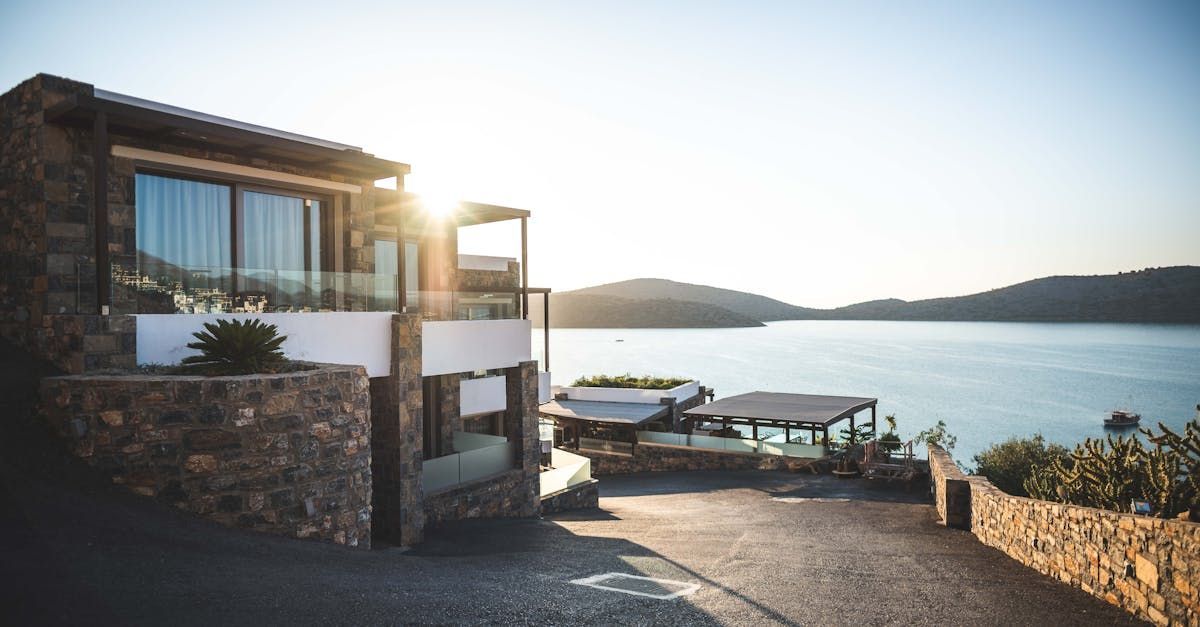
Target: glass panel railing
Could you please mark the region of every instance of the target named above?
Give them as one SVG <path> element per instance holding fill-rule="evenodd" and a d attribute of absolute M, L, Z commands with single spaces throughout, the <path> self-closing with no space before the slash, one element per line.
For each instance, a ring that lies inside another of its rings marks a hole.
<path fill-rule="evenodd" d="M 499 445 L 489 446 L 464 452 L 459 454 L 461 471 L 460 482 L 464 483 L 477 480 L 511 470 L 514 466 L 515 456 L 515 445 L 509 441 Z"/>
<path fill-rule="evenodd" d="M 289 313 L 327 311 L 397 311 L 399 302 L 398 278 L 394 275 L 364 273 L 199 266 L 184 267 L 168 264 L 151 264 L 133 268 L 113 265 L 113 303 L 138 313 Z"/>
<path fill-rule="evenodd" d="M 818 458 L 825 455 L 824 447 L 812 445 L 761 441 L 746 439 L 696 435 L 664 433 L 645 431 L 637 432 L 639 442 L 680 446 L 737 452 L 805 458 Z"/>
<path fill-rule="evenodd" d="M 225 313 L 291 313 L 345 311 L 400 311 L 399 278 L 396 274 L 243 268 L 216 266 L 182 266 L 164 263 L 152 263 L 139 266 L 113 264 L 111 302 L 122 312 L 149 314 L 183 313 L 190 314 Z M 406 312 L 422 314 L 428 320 L 495 320 L 520 318 L 519 297 L 509 292 L 417 291 L 406 285 Z"/>
<path fill-rule="evenodd" d="M 507 437 L 459 431 L 453 432 L 453 447 L 456 453 L 460 453 L 487 447 L 501 445 L 507 443 Z"/>
<path fill-rule="evenodd" d="M 426 460 L 422 464 L 422 483 L 425 493 L 432 493 L 458 484 L 460 475 L 459 467 L 460 463 L 458 454 Z"/>

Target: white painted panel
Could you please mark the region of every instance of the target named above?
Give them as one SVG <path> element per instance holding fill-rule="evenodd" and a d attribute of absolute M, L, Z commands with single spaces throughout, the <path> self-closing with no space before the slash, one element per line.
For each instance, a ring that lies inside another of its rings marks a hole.
<path fill-rule="evenodd" d="M 553 399 L 554 390 L 551 384 L 551 374 L 548 372 L 538 372 L 538 405 L 546 403 Z"/>
<path fill-rule="evenodd" d="M 458 268 L 466 270 L 474 270 L 508 272 L 509 262 L 516 262 L 515 258 L 491 256 L 460 254 L 458 257 Z"/>
<path fill-rule="evenodd" d="M 215 314 L 137 314 L 137 360 L 139 364 L 157 363 L 176 364 L 185 357 L 198 352 L 185 346 L 194 340 L 191 333 L 202 330 L 202 324 L 220 319 L 258 319 L 278 327 L 280 333 L 288 338 L 282 345 L 285 355 L 292 359 L 324 363 L 348 364 L 365 366 L 369 377 L 390 375 L 391 351 L 391 321 L 394 314 L 387 312 L 315 312 L 311 313 Z"/>
<path fill-rule="evenodd" d="M 557 392 L 566 393 L 569 400 L 612 402 L 645 403 L 658 404 L 662 398 L 674 398 L 679 402 L 693 397 L 699 393 L 699 382 L 692 381 L 668 390 L 656 390 L 625 388 L 579 387 L 562 386 Z"/>
<path fill-rule="evenodd" d="M 531 360 L 531 322 L 527 320 L 477 320 L 473 321 L 425 321 L 422 326 L 422 375 L 427 376 L 514 367 L 522 362 Z"/>
<path fill-rule="evenodd" d="M 466 416 L 506 410 L 507 405 L 506 376 L 496 376 L 477 379 L 460 379 L 460 416 Z"/>

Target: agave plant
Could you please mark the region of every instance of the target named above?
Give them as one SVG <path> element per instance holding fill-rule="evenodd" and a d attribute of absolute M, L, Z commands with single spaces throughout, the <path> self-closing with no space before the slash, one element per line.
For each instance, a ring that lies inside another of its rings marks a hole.
<path fill-rule="evenodd" d="M 198 341 L 187 344 L 188 348 L 199 350 L 201 354 L 184 358 L 181 363 L 189 369 L 211 375 L 235 375 L 272 372 L 287 361 L 280 346 L 288 337 L 279 335 L 276 325 L 263 323 L 260 319 L 244 320 L 218 320 L 214 323 L 204 323 L 205 331 L 192 333 Z"/>

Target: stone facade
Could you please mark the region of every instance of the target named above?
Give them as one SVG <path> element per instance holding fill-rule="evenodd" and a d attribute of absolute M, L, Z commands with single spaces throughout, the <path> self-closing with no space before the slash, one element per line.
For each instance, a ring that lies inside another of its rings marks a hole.
<path fill-rule="evenodd" d="M 97 305 L 91 147 L 89 132 L 44 123 L 43 110 L 72 95 L 93 93 L 89 85 L 41 74 L 0 96 L 0 137 L 4 143 L 0 156 L 0 335 L 68 372 L 81 373 L 88 369 L 128 367 L 133 360 L 132 321 L 101 318 Z M 125 216 L 117 215 L 113 224 L 121 225 Z M 117 239 L 123 244 L 126 233 L 120 232 Z M 111 199 L 118 190 L 109 189 Z"/>
<path fill-rule="evenodd" d="M 457 286 L 460 291 L 468 291 L 474 289 L 517 289 L 520 285 L 519 263 L 510 260 L 507 272 L 481 270 L 457 269 Z"/>
<path fill-rule="evenodd" d="M 374 488 L 374 531 L 380 538 L 405 547 L 422 542 L 425 519 L 421 481 L 422 473 L 423 441 L 421 356 L 422 350 L 422 322 L 420 314 L 396 314 L 392 320 L 392 363 L 390 376 L 371 379 L 373 472 Z"/>
<path fill-rule="evenodd" d="M 805 468 L 813 460 L 741 452 L 712 450 L 658 444 L 640 443 L 633 447 L 633 455 L 602 452 L 586 449 L 568 449 L 573 453 L 590 458 L 592 476 L 598 476 L 647 472 L 709 470 L 776 470 L 797 471 Z"/>
<path fill-rule="evenodd" d="M 540 449 L 537 405 L 538 395 L 537 362 L 530 361 L 506 370 L 507 392 L 507 409 L 504 416 L 506 437 L 516 446 L 515 470 L 502 475 L 467 484 L 425 496 L 425 517 L 427 525 L 468 518 L 507 518 L 536 516 L 540 510 Z"/>
<path fill-rule="evenodd" d="M 1176 520 L 1166 520 L 1012 496 L 1003 492 L 982 477 L 965 477 L 944 450 L 930 446 L 930 465 L 939 512 L 948 523 L 958 514 L 966 513 L 966 526 L 982 543 L 996 548 L 1025 565 L 1122 608 L 1139 617 L 1161 625 L 1200 625 L 1200 524 Z M 954 482 L 965 483 L 968 489 L 954 493 Z"/>
<path fill-rule="evenodd" d="M 98 305 L 97 276 L 112 269 L 97 268 L 93 146 L 92 131 L 45 122 L 45 110 L 73 95 L 94 95 L 93 86 L 40 73 L 0 96 L 0 269 L 0 335 L 71 373 L 128 367 L 135 358 L 133 342 L 118 338 L 117 351 L 101 336 L 125 333 L 131 322 L 107 322 Z M 341 216 L 338 269 L 347 272 L 373 273 L 377 197 L 383 192 L 374 188 L 374 181 L 280 162 L 187 141 L 167 132 L 149 137 L 126 136 L 110 128 L 109 144 L 358 185 L 362 194 L 333 194 L 332 201 Z M 135 161 L 107 155 L 107 232 L 99 234 L 112 264 L 134 268 L 136 261 Z M 109 314 L 163 313 L 120 284 L 112 286 Z M 355 295 L 346 294 L 341 309 L 363 310 L 366 302 L 351 302 Z"/>
<path fill-rule="evenodd" d="M 535 497 L 531 505 L 528 493 L 530 481 L 524 469 L 515 469 L 500 476 L 463 485 L 426 496 L 425 501 L 425 516 L 427 525 L 432 526 L 455 520 L 486 518 L 513 518 L 537 516 L 538 501 Z M 538 487 L 535 479 L 534 488 Z"/>
<path fill-rule="evenodd" d="M 541 514 L 544 515 L 572 510 L 598 508 L 599 494 L 599 481 L 594 479 L 541 498 Z"/>
<path fill-rule="evenodd" d="M 223 377 L 82 375 L 47 378 L 41 384 L 42 407 L 49 422 L 68 442 L 72 452 L 136 493 L 152 497 L 223 524 L 299 538 L 307 538 L 369 548 L 371 537 L 371 428 L 368 380 L 362 367 L 324 365 L 313 370 L 282 374 Z"/>

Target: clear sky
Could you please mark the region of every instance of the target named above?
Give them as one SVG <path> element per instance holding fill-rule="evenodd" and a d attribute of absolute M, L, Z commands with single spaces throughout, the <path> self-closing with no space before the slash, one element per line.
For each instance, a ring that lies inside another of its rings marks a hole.
<path fill-rule="evenodd" d="M 40 71 L 66 76 L 106 89 L 362 147 L 373 154 L 413 164 L 410 190 L 531 209 L 531 282 L 561 290 L 636 277 L 660 277 L 752 291 L 806 306 L 834 306 L 881 297 L 918 298 L 969 293 L 1050 274 L 1090 274 L 1200 262 L 1200 3 L 1128 2 L 616 2 L 480 3 L 466 2 L 281 2 L 103 3 L 7 0 L 0 3 L 0 91 Z M 515 255 L 518 238 L 514 225 L 463 229 L 463 253 Z"/>

